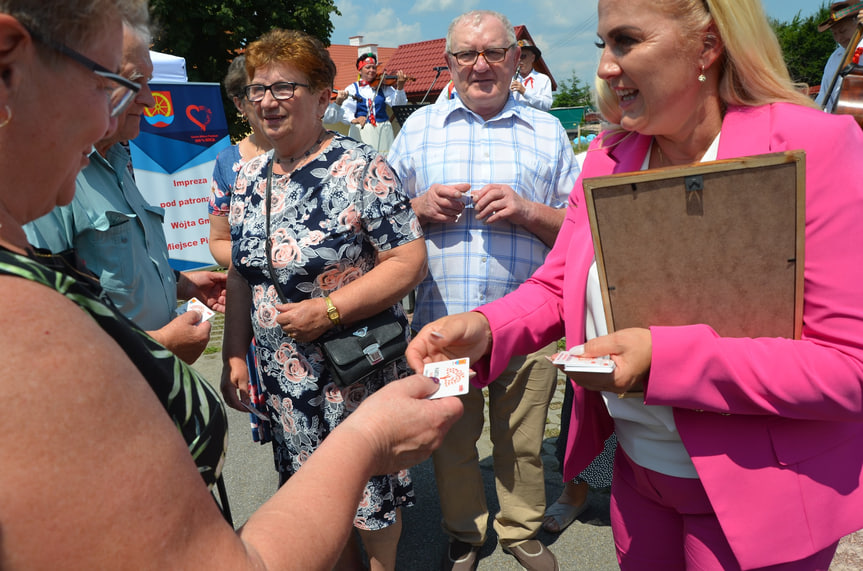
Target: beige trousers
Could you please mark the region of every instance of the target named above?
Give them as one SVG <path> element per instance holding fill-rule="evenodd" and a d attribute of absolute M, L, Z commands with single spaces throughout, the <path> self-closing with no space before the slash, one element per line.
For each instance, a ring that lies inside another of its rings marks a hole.
<path fill-rule="evenodd" d="M 549 404 L 555 389 L 558 370 L 545 358 L 556 350 L 556 344 L 552 344 L 528 356 L 513 358 L 504 373 L 488 386 L 490 436 L 492 443 L 495 481 L 500 510 L 495 516 L 494 528 L 503 547 L 516 545 L 534 537 L 540 529 L 545 509 L 545 487 L 541 450 Z M 469 393 L 461 397 L 464 404 L 464 415 L 450 430 L 442 445 L 433 455 L 435 474 L 443 517 L 443 529 L 450 537 L 475 545 L 482 545 L 486 539 L 488 511 L 476 444 L 483 430 L 485 399 L 481 390 L 471 387 Z"/>

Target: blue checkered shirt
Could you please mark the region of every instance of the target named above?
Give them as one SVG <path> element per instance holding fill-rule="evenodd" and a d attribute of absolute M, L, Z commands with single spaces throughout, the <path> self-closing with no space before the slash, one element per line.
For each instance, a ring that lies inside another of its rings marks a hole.
<path fill-rule="evenodd" d="M 487 121 L 467 109 L 459 98 L 418 109 L 405 122 L 388 154 L 388 160 L 400 178 L 407 194 L 412 198 L 422 195 L 433 184 L 469 183 L 474 191 L 488 184 L 507 184 L 527 200 L 558 208 L 564 208 L 579 173 L 571 145 L 558 119 L 549 114 L 515 102 L 511 96 L 502 111 Z M 499 221 L 488 225 L 476 219 L 471 202 L 467 198 L 467 206 L 456 223 L 429 223 L 424 226 L 430 272 L 418 287 L 412 328 L 416 329 L 444 315 L 467 311 L 499 298 L 516 289 L 543 263 L 550 248 L 526 228 Z"/>

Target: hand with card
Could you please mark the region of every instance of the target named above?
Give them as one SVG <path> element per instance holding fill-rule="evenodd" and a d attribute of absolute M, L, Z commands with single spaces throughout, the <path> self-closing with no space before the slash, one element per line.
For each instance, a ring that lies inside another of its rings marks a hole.
<path fill-rule="evenodd" d="M 471 363 L 481 360 L 490 348 L 490 335 L 488 322 L 483 314 L 476 312 L 467 312 L 441 318 L 427 325 L 413 338 L 405 353 L 409 365 L 417 372 L 423 372 L 426 364 L 465 358 Z"/>
<path fill-rule="evenodd" d="M 427 398 L 432 399 L 436 399 L 449 396 L 455 396 L 466 394 L 469 389 L 469 381 L 470 371 L 468 358 L 450 360 L 432 363 L 428 363 L 424 366 L 423 375 L 437 380 L 439 384 L 439 389 Z"/>
<path fill-rule="evenodd" d="M 620 395 L 643 391 L 650 369 L 652 345 L 650 330 L 640 328 L 629 328 L 590 340 L 582 346 L 574 347 L 567 352 L 557 354 L 558 359 L 554 364 L 559 367 L 577 384 L 589 390 L 611 392 Z"/>
<path fill-rule="evenodd" d="M 209 320 L 215 313 L 215 312 L 198 299 L 193 297 L 177 309 L 177 315 L 180 315 L 190 310 L 196 311 L 201 314 L 201 322 Z"/>
<path fill-rule="evenodd" d="M 463 405 L 459 399 L 429 399 L 436 387 L 431 380 L 419 375 L 413 375 L 390 383 L 366 398 L 359 407 L 346 418 L 326 440 L 348 438 L 351 431 L 360 434 L 377 460 L 375 474 L 394 473 L 422 462 L 439 446 L 450 427 L 463 414 Z M 354 440 L 352 445 L 353 449 L 362 449 L 362 442 Z"/>
<path fill-rule="evenodd" d="M 452 222 L 458 219 L 465 207 L 464 194 L 470 191 L 470 185 L 465 183 L 449 185 L 434 184 L 424 193 L 411 201 L 412 207 L 422 223 L 430 222 L 447 223 Z"/>
<path fill-rule="evenodd" d="M 224 272 L 202 271 L 193 271 L 189 272 L 180 272 L 177 284 L 177 299 L 185 299 L 198 298 L 203 305 L 215 311 L 224 312 L 226 299 L 226 284 L 227 276 Z"/>
<path fill-rule="evenodd" d="M 203 309 L 194 308 L 194 303 L 190 311 L 186 311 L 176 317 L 163 327 L 157 330 L 147 332 L 157 341 L 187 363 L 191 364 L 199 357 L 206 347 L 209 341 L 211 328 L 211 323 L 203 318 Z"/>

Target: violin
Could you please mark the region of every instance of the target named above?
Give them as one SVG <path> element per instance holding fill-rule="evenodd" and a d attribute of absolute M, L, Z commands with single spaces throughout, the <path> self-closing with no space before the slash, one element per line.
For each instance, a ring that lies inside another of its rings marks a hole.
<path fill-rule="evenodd" d="M 369 85 L 379 90 L 380 85 L 393 86 L 397 83 L 398 77 L 397 75 L 390 75 L 385 74 L 381 75 L 378 75 Z M 417 78 L 410 76 L 406 76 L 406 81 L 415 81 Z"/>
<path fill-rule="evenodd" d="M 398 80 L 398 76 L 384 73 L 379 75 L 373 80 L 367 84 L 376 90 L 376 95 L 380 90 L 381 86 L 394 86 Z M 356 94 L 348 92 L 348 97 L 350 97 L 357 101 L 363 101 L 363 98 Z M 335 100 L 338 94 L 338 90 L 332 89 L 331 100 Z M 406 81 L 415 81 L 417 78 L 410 76 L 406 76 Z"/>
<path fill-rule="evenodd" d="M 848 72 L 843 79 L 842 85 L 840 89 L 834 113 L 839 114 L 847 114 L 852 116 L 863 129 L 863 66 L 858 65 L 854 65 Z"/>

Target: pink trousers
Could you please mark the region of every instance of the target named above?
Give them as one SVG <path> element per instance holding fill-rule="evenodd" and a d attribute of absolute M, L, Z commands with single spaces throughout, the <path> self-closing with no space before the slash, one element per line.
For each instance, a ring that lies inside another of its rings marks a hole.
<path fill-rule="evenodd" d="M 618 559 L 622 571 L 689 570 L 711 570 L 724 571 L 741 569 L 719 524 L 700 480 L 669 476 L 638 466 L 618 446 L 615 458 L 611 496 L 611 522 Z M 828 569 L 835 553 L 838 542 L 805 559 L 763 568 L 772 571 L 812 571 Z"/>

